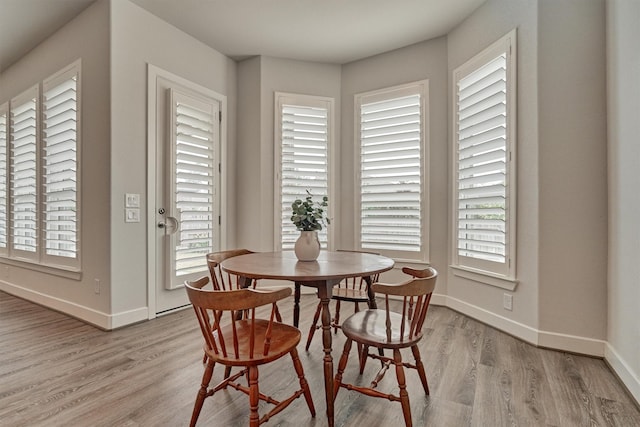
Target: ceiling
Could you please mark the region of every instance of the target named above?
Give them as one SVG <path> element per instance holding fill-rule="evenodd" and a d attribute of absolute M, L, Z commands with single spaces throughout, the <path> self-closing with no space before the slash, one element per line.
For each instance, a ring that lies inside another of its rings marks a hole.
<path fill-rule="evenodd" d="M 446 34 L 487 0 L 233 0 L 131 0 L 131 1 L 229 57 L 239 60 L 250 56 L 259 55 L 340 64 L 349 62 Z M 6 68 L 80 13 L 96 0 L 0 0 L 0 71 Z"/>

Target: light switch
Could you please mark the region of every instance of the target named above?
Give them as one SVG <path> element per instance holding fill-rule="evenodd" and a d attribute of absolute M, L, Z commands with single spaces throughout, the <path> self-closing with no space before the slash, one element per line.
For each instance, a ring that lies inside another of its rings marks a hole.
<path fill-rule="evenodd" d="M 125 211 L 125 222 L 132 223 L 136 223 L 140 222 L 140 209 L 136 208 L 126 208 Z"/>
<path fill-rule="evenodd" d="M 128 208 L 139 208 L 140 206 L 140 194 L 132 193 L 126 193 L 125 196 L 125 207 Z"/>

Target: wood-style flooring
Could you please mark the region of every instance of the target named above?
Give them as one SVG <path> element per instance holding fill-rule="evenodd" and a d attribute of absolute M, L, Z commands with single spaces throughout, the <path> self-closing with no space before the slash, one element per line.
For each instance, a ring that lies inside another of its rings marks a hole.
<path fill-rule="evenodd" d="M 114 331 L 106 332 L 64 315 L 0 292 L 0 427 L 184 426 L 188 424 L 203 370 L 201 336 L 192 310 L 188 309 Z M 432 396 L 425 397 L 415 370 L 407 372 L 414 426 L 640 426 L 640 410 L 602 360 L 538 348 L 532 346 L 447 308 L 431 306 L 421 347 Z M 326 426 L 321 343 L 320 333 L 316 335 L 309 352 L 305 352 L 303 342 L 298 346 L 318 415 L 312 420 L 302 397 L 269 421 L 266 426 Z M 368 397 L 341 389 L 335 404 L 335 426 L 403 426 L 402 412 L 399 403 Z M 248 397 L 234 390 L 220 391 L 205 402 L 198 426 L 243 426 L 248 424 Z M 298 384 L 288 357 L 260 370 L 260 389 L 277 398 L 281 391 Z M 304 341 L 318 300 L 312 295 L 302 295 L 301 326 Z M 358 382 L 356 356 L 352 354 L 344 378 Z M 336 367 L 344 340 L 340 331 L 334 337 L 333 356 Z M 397 389 L 394 371 L 390 370 L 380 385 L 384 390 Z M 286 323 L 292 320 L 292 300 L 279 303 Z M 370 381 L 377 370 L 376 362 L 370 361 L 362 381 Z M 344 303 L 343 318 L 352 308 Z"/>

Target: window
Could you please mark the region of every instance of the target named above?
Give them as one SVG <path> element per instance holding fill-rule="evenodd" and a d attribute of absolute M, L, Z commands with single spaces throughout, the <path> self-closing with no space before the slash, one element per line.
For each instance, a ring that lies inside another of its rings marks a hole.
<path fill-rule="evenodd" d="M 18 97 L 12 100 L 10 111 L 11 122 L 10 165 L 10 181 L 11 195 L 10 199 L 11 225 L 11 253 L 20 257 L 37 260 L 37 200 L 37 149 L 38 129 L 37 110 L 39 102 L 39 86 L 30 89 Z"/>
<path fill-rule="evenodd" d="M 427 257 L 428 240 L 427 231 L 428 218 L 426 184 L 427 171 L 426 167 L 427 139 L 426 127 L 428 88 L 426 80 L 388 89 L 356 95 L 355 100 L 356 115 L 358 122 L 356 140 L 356 169 L 358 173 L 356 193 L 357 197 L 356 240 L 363 251 L 379 252 L 400 260 L 426 261 Z"/>
<path fill-rule="evenodd" d="M 323 97 L 277 93 L 275 94 L 276 130 L 276 176 L 278 189 L 275 206 L 280 208 L 276 216 L 277 223 L 275 241 L 277 250 L 293 249 L 296 240 L 300 234 L 291 221 L 291 205 L 297 199 L 305 199 L 307 189 L 314 197 L 314 201 L 320 201 L 322 196 L 327 195 L 329 199 L 329 211 L 335 202 L 330 193 L 331 174 L 330 169 L 330 156 L 332 139 L 333 113 L 333 99 Z M 325 249 L 329 244 L 329 231 L 325 228 L 318 233 L 321 246 Z"/>
<path fill-rule="evenodd" d="M 454 127 L 454 196 L 453 265 L 509 278 L 515 278 L 515 98 L 515 30 L 454 71 Z"/>
<path fill-rule="evenodd" d="M 174 206 L 178 224 L 178 238 L 175 244 L 172 263 L 172 276 L 180 277 L 192 273 L 206 271 L 206 254 L 214 251 L 214 238 L 219 230 L 213 224 L 218 222 L 217 214 L 216 197 L 218 161 L 216 139 L 218 129 L 217 125 L 219 110 L 216 102 L 203 97 L 197 98 L 173 89 L 169 89 L 171 114 L 171 158 L 170 165 L 172 180 L 169 192 L 169 206 Z"/>
<path fill-rule="evenodd" d="M 12 99 L 8 108 L 0 109 L 0 255 L 13 259 L 35 262 L 40 264 L 77 270 L 80 266 L 79 247 L 79 129 L 79 84 L 80 64 L 77 62 Z"/>
<path fill-rule="evenodd" d="M 75 68 L 43 83 L 43 93 L 42 112 L 43 116 L 42 161 L 43 193 L 43 225 L 46 256 L 76 259 L 78 252 L 78 156 L 78 97 L 78 75 Z"/>
<path fill-rule="evenodd" d="M 8 131 L 8 104 L 0 105 L 0 255 L 6 256 L 8 244 L 7 217 L 7 153 Z"/>

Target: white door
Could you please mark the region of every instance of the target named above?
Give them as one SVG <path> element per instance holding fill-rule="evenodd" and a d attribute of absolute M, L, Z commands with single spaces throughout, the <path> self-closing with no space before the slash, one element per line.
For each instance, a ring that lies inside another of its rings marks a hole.
<path fill-rule="evenodd" d="M 207 275 L 206 254 L 220 248 L 220 101 L 194 90 L 167 79 L 158 78 L 156 88 L 156 128 L 155 219 L 155 282 L 155 313 L 160 314 L 189 304 L 183 284 L 185 280 L 191 280 Z"/>

